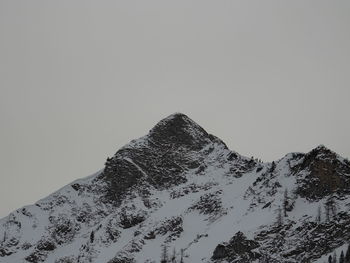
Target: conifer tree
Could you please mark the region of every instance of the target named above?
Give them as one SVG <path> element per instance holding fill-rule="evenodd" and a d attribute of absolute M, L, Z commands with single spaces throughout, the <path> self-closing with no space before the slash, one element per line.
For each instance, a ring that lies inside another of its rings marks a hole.
<path fill-rule="evenodd" d="M 276 165 L 274 161 L 271 163 L 270 172 L 271 173 L 273 173 L 276 167 Z"/>
<path fill-rule="evenodd" d="M 7 232 L 5 230 L 3 238 L 3 242 L 5 242 L 7 238 Z"/>
<path fill-rule="evenodd" d="M 277 226 L 280 227 L 283 225 L 282 209 L 279 207 L 278 206 L 277 213 Z"/>
<path fill-rule="evenodd" d="M 94 231 L 92 231 L 90 235 L 90 243 L 93 243 L 94 241 Z"/>
<path fill-rule="evenodd" d="M 332 259 L 332 263 L 337 263 L 337 258 L 336 251 L 334 251 Z"/>
<path fill-rule="evenodd" d="M 339 263 L 345 263 L 345 260 L 344 253 L 342 250 L 341 252 L 339 260 Z"/>
<path fill-rule="evenodd" d="M 322 220 L 321 215 L 321 206 L 319 206 L 317 212 L 316 221 L 317 223 L 321 223 Z"/>
<path fill-rule="evenodd" d="M 167 246 L 164 244 L 162 248 L 161 263 L 167 263 L 168 261 L 168 257 Z"/>
<path fill-rule="evenodd" d="M 332 256 L 330 254 L 328 258 L 328 263 L 332 263 Z"/>
<path fill-rule="evenodd" d="M 330 208 L 328 202 L 326 202 L 325 205 L 325 218 L 326 222 L 329 222 L 330 220 Z"/>
<path fill-rule="evenodd" d="M 346 263 L 350 263 L 350 245 L 349 243 L 345 256 L 345 261 Z"/>
<path fill-rule="evenodd" d="M 174 246 L 173 253 L 171 259 L 171 263 L 176 263 L 176 250 Z"/>
<path fill-rule="evenodd" d="M 330 207 L 330 209 L 332 213 L 332 217 L 335 217 L 337 213 L 335 198 L 334 196 L 331 196 Z"/>
<path fill-rule="evenodd" d="M 289 196 L 288 198 L 288 191 L 286 187 L 284 194 L 283 207 L 284 217 L 287 217 L 287 210 Z"/>
<path fill-rule="evenodd" d="M 184 261 L 183 256 L 184 258 L 183 253 L 183 249 L 181 249 L 181 252 L 180 263 L 184 263 Z"/>
<path fill-rule="evenodd" d="M 328 198 L 325 204 L 326 221 L 329 222 L 331 219 L 331 217 L 335 217 L 336 215 L 336 205 L 333 194 L 332 196 L 328 197 Z"/>

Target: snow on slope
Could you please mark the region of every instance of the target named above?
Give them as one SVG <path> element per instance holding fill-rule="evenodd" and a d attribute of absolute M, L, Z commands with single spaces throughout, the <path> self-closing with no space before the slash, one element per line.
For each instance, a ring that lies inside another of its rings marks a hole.
<path fill-rule="evenodd" d="M 341 179 L 338 183 L 347 185 L 350 172 L 349 162 L 321 146 L 306 154 L 292 153 L 273 163 L 263 163 L 242 156 L 228 149 L 224 143 L 214 136 L 208 134 L 197 124 L 184 115 L 175 114 L 159 122 L 149 134 L 123 147 L 113 158 L 109 158 L 104 169 L 91 176 L 74 182 L 32 205 L 19 209 L 0 220 L 0 262 L 12 263 L 27 262 L 50 262 L 54 263 L 73 262 L 159 262 L 163 244 L 176 253 L 179 260 L 181 248 L 184 252 L 184 262 L 319 262 L 318 258 L 347 243 L 350 199 L 347 191 L 336 184 L 332 184 L 331 195 L 326 190 L 320 193 L 306 183 L 311 175 L 315 187 L 324 187 L 328 177 L 317 177 L 321 168 L 326 176 L 329 169 Z M 316 221 L 319 208 L 323 209 L 330 197 L 336 199 L 336 213 L 326 220 L 323 211 L 321 222 Z M 253 249 L 242 247 L 234 237 L 241 231 L 244 235 L 243 242 L 256 244 Z M 286 208 L 286 216 L 282 215 L 283 224 L 277 224 L 278 213 Z M 308 196 L 309 191 L 316 194 Z"/>

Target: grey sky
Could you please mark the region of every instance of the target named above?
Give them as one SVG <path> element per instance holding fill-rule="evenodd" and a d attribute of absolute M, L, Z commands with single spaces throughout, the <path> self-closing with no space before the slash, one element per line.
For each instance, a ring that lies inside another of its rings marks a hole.
<path fill-rule="evenodd" d="M 0 120 L 1 125 L 0 148 L 0 217 L 21 206 L 32 203 L 77 178 L 86 176 L 102 168 L 106 158 L 132 139 L 144 135 L 160 119 L 174 112 L 182 112 L 225 141 L 231 149 L 248 156 L 253 155 L 266 161 L 277 159 L 292 151 L 307 151 L 322 143 L 346 157 L 350 157 L 350 102 L 350 1 L 268 1 L 162 1 L 25 1 L 1 0 L 0 5 Z"/>

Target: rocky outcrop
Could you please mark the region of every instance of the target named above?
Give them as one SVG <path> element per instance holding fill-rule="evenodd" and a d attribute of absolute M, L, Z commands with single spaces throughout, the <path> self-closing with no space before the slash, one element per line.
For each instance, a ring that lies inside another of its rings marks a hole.
<path fill-rule="evenodd" d="M 321 145 L 303 156 L 299 165 L 293 167 L 293 171 L 298 178 L 298 184 L 299 186 L 297 191 L 300 196 L 313 200 L 317 200 L 333 193 L 346 194 L 350 194 L 350 162 L 340 157 L 335 153 L 325 147 L 326 146 Z"/>
<path fill-rule="evenodd" d="M 141 181 L 146 182 L 150 185 L 157 188 L 169 187 L 187 182 L 183 172 L 199 167 L 202 162 L 203 156 L 198 152 L 214 140 L 218 142 L 217 138 L 208 134 L 205 130 L 185 115 L 179 113 L 170 116 L 159 122 L 150 132 L 147 136 L 136 142 L 132 142 L 118 151 L 113 158 L 108 158 L 103 172 L 103 176 L 108 185 L 107 194 L 108 200 L 118 203 L 127 190 L 136 185 Z"/>
<path fill-rule="evenodd" d="M 212 258 L 214 261 L 224 259 L 229 262 L 251 262 L 257 259 L 261 256 L 257 251 L 253 251 L 259 247 L 259 243 L 252 240 L 248 240 L 242 232 L 237 232 L 231 239 L 228 243 L 223 243 L 218 245 L 214 250 Z"/>

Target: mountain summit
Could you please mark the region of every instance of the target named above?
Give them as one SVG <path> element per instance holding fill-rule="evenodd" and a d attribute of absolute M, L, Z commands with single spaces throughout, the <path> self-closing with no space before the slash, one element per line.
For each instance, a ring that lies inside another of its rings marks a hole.
<path fill-rule="evenodd" d="M 80 262 L 113 263 L 189 262 L 193 263 L 246 262 L 276 263 L 285 262 L 325 262 L 335 252 L 345 251 L 350 233 L 350 162 L 323 146 L 319 146 L 307 153 L 291 153 L 280 159 L 270 163 L 264 163 L 252 158 L 248 158 L 228 149 L 224 142 L 210 134 L 184 114 L 176 113 L 158 122 L 146 136 L 132 141 L 117 151 L 113 157 L 107 159 L 104 168 L 95 174 L 75 181 L 36 203 L 19 209 L 0 220 L 0 262 L 13 263 L 25 262 L 72 263 Z"/>
<path fill-rule="evenodd" d="M 204 144 L 208 143 L 210 141 L 208 133 L 200 126 L 184 114 L 180 113 L 175 113 L 160 121 L 150 132 L 149 136 L 151 140 L 160 144 L 169 145 L 176 145 L 186 147 L 190 149 L 197 150 L 202 148 Z"/>

